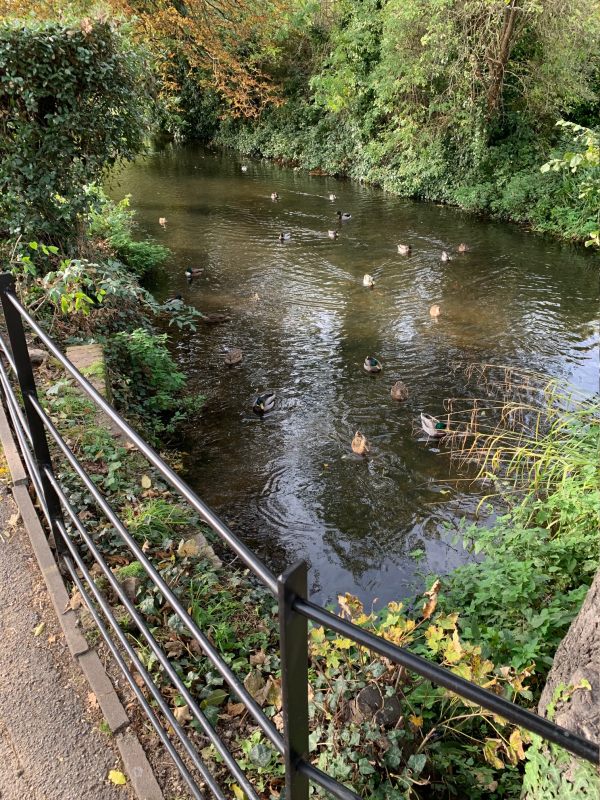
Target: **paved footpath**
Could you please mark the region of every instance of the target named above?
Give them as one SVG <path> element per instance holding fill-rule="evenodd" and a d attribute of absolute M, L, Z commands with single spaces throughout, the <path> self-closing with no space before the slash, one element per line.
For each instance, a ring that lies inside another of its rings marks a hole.
<path fill-rule="evenodd" d="M 79 667 L 70 656 L 61 629 L 49 600 L 45 584 L 33 555 L 27 533 L 19 523 L 15 525 L 17 510 L 9 488 L 0 481 L 0 800 L 133 800 L 134 796 L 129 786 L 115 786 L 107 781 L 110 769 L 121 769 L 118 750 L 112 738 L 100 730 L 102 719 L 96 700 Z"/>

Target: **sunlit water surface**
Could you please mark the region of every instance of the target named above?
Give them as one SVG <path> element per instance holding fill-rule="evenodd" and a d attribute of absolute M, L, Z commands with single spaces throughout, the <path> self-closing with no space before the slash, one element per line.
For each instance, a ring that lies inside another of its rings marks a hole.
<path fill-rule="evenodd" d="M 186 302 L 205 312 L 228 312 L 232 321 L 181 336 L 176 343 L 177 356 L 197 391 L 208 396 L 186 459 L 187 479 L 202 497 L 276 572 L 300 557 L 309 560 L 312 595 L 325 602 L 348 590 L 369 603 L 400 598 L 420 587 L 423 573 L 446 573 L 467 557 L 452 538 L 461 519 L 474 519 L 481 490 L 450 471 L 447 455 L 414 429 L 420 410 L 440 411 L 444 398 L 468 392 L 460 367 L 475 361 L 528 367 L 571 382 L 580 390 L 595 393 L 598 381 L 597 286 L 595 267 L 587 253 L 510 226 L 486 221 L 451 208 L 403 200 L 372 188 L 201 149 L 173 148 L 146 158 L 120 172 L 111 189 L 116 198 L 130 192 L 142 231 L 169 246 L 174 254 L 156 294 L 162 300 L 180 293 Z M 277 391 L 276 408 L 262 420 L 252 412 L 253 397 L 267 388 Z M 354 458 L 349 445 L 357 429 L 372 443 L 368 459 Z M 411 390 L 408 402 L 399 405 L 390 398 L 390 386 L 401 378 Z M 384 362 L 383 374 L 372 378 L 361 366 L 369 353 Z M 243 364 L 229 369 L 223 366 L 224 353 L 233 346 L 243 349 Z M 183 270 L 189 266 L 203 268 L 203 274 L 188 285 Z M 412 246 L 409 258 L 397 255 L 398 241 Z M 337 223 L 336 209 L 352 213 L 350 222 Z M 374 290 L 361 286 L 365 272 L 375 277 Z M 433 302 L 442 308 L 437 321 L 428 314 Z M 455 252 L 461 240 L 472 247 L 464 256 Z M 439 260 L 443 248 L 453 255 L 448 264 Z M 279 231 L 290 232 L 290 241 L 278 242 Z M 328 229 L 338 229 L 339 239 L 329 239 Z"/>

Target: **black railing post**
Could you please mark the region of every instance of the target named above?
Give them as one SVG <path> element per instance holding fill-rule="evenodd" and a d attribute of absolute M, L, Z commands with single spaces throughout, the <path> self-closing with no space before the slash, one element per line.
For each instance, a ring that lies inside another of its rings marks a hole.
<path fill-rule="evenodd" d="M 286 784 L 285 800 L 307 800 L 309 789 L 308 778 L 298 770 L 300 762 L 308 760 L 308 620 L 293 610 L 293 603 L 296 598 L 306 599 L 307 591 L 307 563 L 300 560 L 283 573 L 278 579 L 279 616 L 284 733 Z"/>
<path fill-rule="evenodd" d="M 60 532 L 55 524 L 55 520 L 63 521 L 60 501 L 46 474 L 46 468 L 53 470 L 44 426 L 42 421 L 32 405 L 30 397 L 37 400 L 37 392 L 23 324 L 20 314 L 7 296 L 14 293 L 14 277 L 9 273 L 0 273 L 0 300 L 5 318 L 8 335 L 23 401 L 26 421 L 31 435 L 34 459 L 38 468 L 43 495 L 42 499 L 52 523 L 52 532 L 56 548 L 59 553 L 67 552 Z"/>

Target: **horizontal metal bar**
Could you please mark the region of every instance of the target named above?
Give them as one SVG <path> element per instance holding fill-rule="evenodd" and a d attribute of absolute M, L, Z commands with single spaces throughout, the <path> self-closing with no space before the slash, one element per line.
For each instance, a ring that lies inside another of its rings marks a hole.
<path fill-rule="evenodd" d="M 100 617 L 84 587 L 69 556 L 65 556 L 64 560 L 74 582 L 99 631 L 118 665 L 145 712 L 149 720 L 174 762 L 179 772 L 185 780 L 196 800 L 205 800 L 203 796 L 168 736 L 129 670 L 122 656 Z M 175 731 L 181 728 L 145 669 L 133 650 L 133 656 L 128 652 L 145 684 L 152 693 L 157 703 L 169 721 Z M 120 629 L 111 612 L 102 608 L 115 631 L 119 633 Z M 60 521 L 59 526 L 68 547 L 69 538 Z M 88 572 L 86 579 L 91 588 L 93 584 Z M 225 800 L 219 789 L 218 799 Z M 121 641 L 122 645 L 127 649 L 126 645 Z"/>
<path fill-rule="evenodd" d="M 400 665 L 482 707 L 562 747 L 575 755 L 597 764 L 600 758 L 600 748 L 597 744 L 585 739 L 550 721 L 499 696 L 494 694 L 440 666 L 393 644 L 378 636 L 369 632 L 307 600 L 297 599 L 293 604 L 294 610 L 312 621 L 329 628 Z"/>
<path fill-rule="evenodd" d="M 0 360 L 0 376 L 2 376 L 2 382 L 4 386 L 5 394 L 13 396 L 15 400 L 15 409 L 23 428 L 30 443 L 32 443 L 32 436 L 25 422 L 25 417 L 10 383 L 10 378 L 3 365 Z M 13 366 L 13 371 L 16 376 L 16 371 Z"/>
<path fill-rule="evenodd" d="M 146 640 L 175 687 L 180 693 L 204 732 L 223 759 L 228 768 L 246 794 L 249 800 L 259 800 L 252 786 L 230 752 L 209 722 L 150 631 L 144 619 L 130 599 L 99 551 L 94 541 L 77 515 L 75 510 L 67 498 L 62 487 L 49 469 L 47 475 L 73 524 L 123 605 Z M 78 556 L 74 550 L 74 544 L 66 542 L 79 566 Z M 198 769 L 203 769 L 197 764 Z"/>
<path fill-rule="evenodd" d="M 180 495 L 185 498 L 201 517 L 231 548 L 236 554 L 261 580 L 269 589 L 273 595 L 277 596 L 277 585 L 275 577 L 256 555 L 244 544 L 236 536 L 196 494 L 133 429 L 106 401 L 84 376 L 77 370 L 19 302 L 13 291 L 7 291 L 6 296 L 52 354 L 71 375 L 83 390 L 95 403 L 119 428 Z"/>
<path fill-rule="evenodd" d="M 0 380 L 6 400 L 9 413 L 19 445 L 20 451 L 24 460 L 36 494 L 49 525 L 51 528 L 51 520 L 42 488 L 41 478 L 34 457 L 30 450 L 25 434 L 29 432 L 23 416 L 19 414 L 20 408 L 14 391 L 2 364 L 0 364 Z"/>
<path fill-rule="evenodd" d="M 181 619 L 185 626 L 222 677 L 244 704 L 263 732 L 274 745 L 281 755 L 284 751 L 283 740 L 281 736 L 243 685 L 223 661 L 215 648 L 199 629 L 184 607 L 135 541 L 75 456 L 70 450 L 36 398 L 31 398 L 32 406 L 40 416 L 46 428 L 69 463 L 73 468 L 105 515 L 173 609 Z"/>
<path fill-rule="evenodd" d="M 304 774 L 313 782 L 319 785 L 332 795 L 340 800 L 361 800 L 360 796 L 336 780 L 308 762 L 301 760 L 297 765 L 298 771 Z"/>
<path fill-rule="evenodd" d="M 7 359 L 12 370 L 15 375 L 17 374 L 16 365 L 13 357 L 9 347 L 4 338 L 0 334 L 0 348 L 4 354 Z"/>

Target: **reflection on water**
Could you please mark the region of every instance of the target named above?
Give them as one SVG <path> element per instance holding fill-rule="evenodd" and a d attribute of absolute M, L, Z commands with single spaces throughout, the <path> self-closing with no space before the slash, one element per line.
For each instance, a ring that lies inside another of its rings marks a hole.
<path fill-rule="evenodd" d="M 162 299 L 180 292 L 185 301 L 206 312 L 228 311 L 233 319 L 225 325 L 207 326 L 178 340 L 177 352 L 193 384 L 208 397 L 187 462 L 188 478 L 203 499 L 277 570 L 301 556 L 310 562 L 313 593 L 325 601 L 344 591 L 353 591 L 367 601 L 399 598 L 419 585 L 419 573 L 446 572 L 465 558 L 451 542 L 452 532 L 463 518 L 473 518 L 479 498 L 476 488 L 450 475 L 446 455 L 414 432 L 414 422 L 421 410 L 438 411 L 444 398 L 466 392 L 459 367 L 475 360 L 523 366 L 568 379 L 585 391 L 596 392 L 598 375 L 597 290 L 591 259 L 584 253 L 505 225 L 485 222 L 451 208 L 407 201 L 347 182 L 299 173 L 260 161 L 242 172 L 234 155 L 185 148 L 157 154 L 125 169 L 113 189 L 117 196 L 129 191 L 143 229 L 174 250 L 167 278 L 157 293 Z M 277 391 L 275 410 L 261 420 L 251 412 L 253 396 L 266 388 Z M 354 458 L 349 446 L 356 429 L 366 434 L 373 448 L 368 459 Z M 390 400 L 390 387 L 399 378 L 410 387 L 410 399 L 402 405 Z M 223 366 L 224 353 L 233 346 L 244 350 L 243 364 L 229 369 Z M 361 367 L 367 354 L 383 361 L 383 374 L 372 377 Z M 204 268 L 189 286 L 183 272 L 187 266 Z M 399 241 L 413 247 L 408 258 L 397 254 Z M 366 272 L 376 279 L 373 290 L 361 286 Z M 351 212 L 351 221 L 339 223 L 336 209 Z M 442 306 L 439 320 L 428 315 L 433 302 Z M 465 255 L 455 251 L 462 240 L 472 247 Z M 450 263 L 439 260 L 443 248 L 453 253 Z M 292 234 L 286 242 L 277 241 L 280 231 Z M 340 230 L 336 241 L 328 237 L 328 229 Z M 164 231 L 157 222 L 160 216 L 168 219 Z M 327 199 L 330 190 L 338 195 L 334 204 Z"/>

